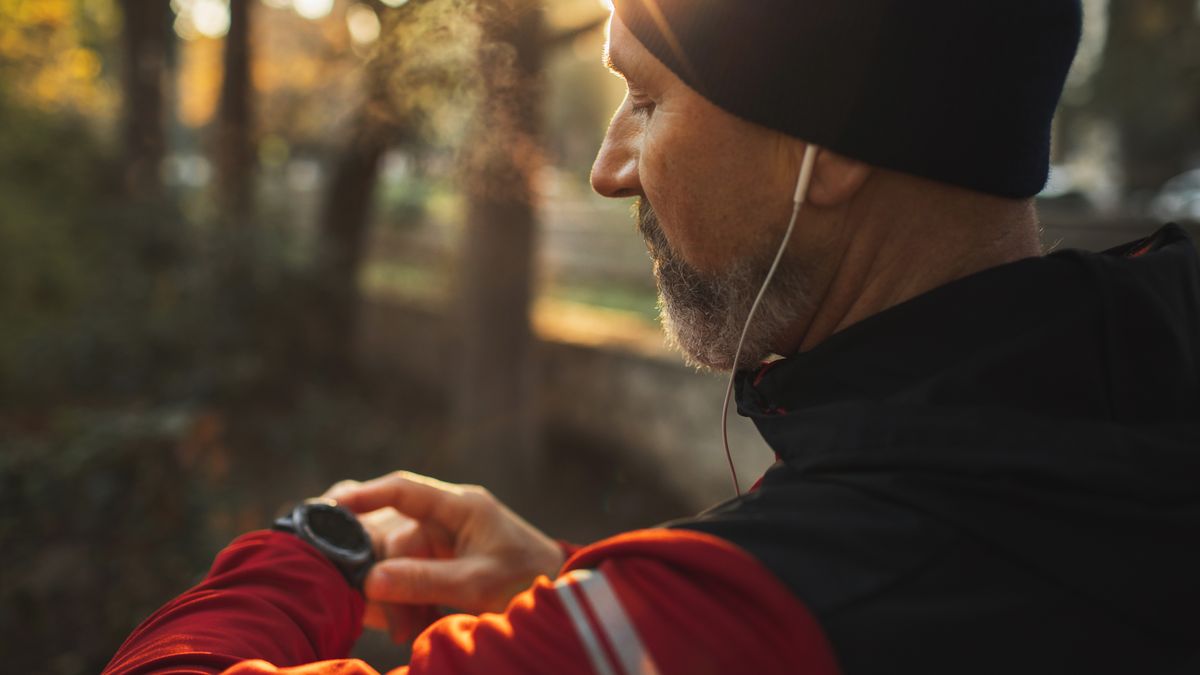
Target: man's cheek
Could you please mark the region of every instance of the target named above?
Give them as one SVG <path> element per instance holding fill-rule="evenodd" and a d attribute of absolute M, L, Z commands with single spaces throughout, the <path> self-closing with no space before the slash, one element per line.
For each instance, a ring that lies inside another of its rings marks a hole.
<path fill-rule="evenodd" d="M 705 225 L 710 219 L 707 215 L 721 205 L 713 203 L 713 195 L 706 192 L 706 184 L 712 178 L 704 176 L 704 172 L 713 170 L 703 162 L 709 155 L 693 136 L 681 134 L 679 128 L 664 117 L 654 120 L 644 136 L 639 172 L 643 190 L 658 219 L 659 224 L 673 252 L 688 264 L 705 269 L 717 269 L 721 266 L 709 249 Z"/>
<path fill-rule="evenodd" d="M 714 271 L 720 269 L 720 261 L 716 258 L 701 226 L 703 222 L 702 215 L 685 203 L 674 207 L 660 210 L 655 206 L 655 211 L 659 225 L 667 244 L 676 258 L 693 268 L 704 271 Z"/>

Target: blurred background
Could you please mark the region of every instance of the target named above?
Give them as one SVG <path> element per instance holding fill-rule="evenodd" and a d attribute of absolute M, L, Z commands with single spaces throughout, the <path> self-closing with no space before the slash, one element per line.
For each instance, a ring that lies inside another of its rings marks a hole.
<path fill-rule="evenodd" d="M 649 261 L 625 203 L 592 195 L 587 171 L 624 86 L 599 65 L 607 8 L 593 0 L 0 0 L 0 652 L 12 673 L 97 673 L 137 622 L 199 578 L 221 546 L 241 532 L 262 527 L 287 502 L 314 495 L 341 478 L 365 479 L 399 468 L 485 484 L 553 536 L 582 541 L 684 515 L 733 493 L 718 433 L 723 380 L 686 369 L 662 346 Z M 1102 248 L 1149 234 L 1162 221 L 1200 221 L 1200 3 L 1195 0 L 1085 0 L 1085 38 L 1057 120 L 1052 178 L 1041 200 L 1047 247 Z M 740 419 L 730 438 L 744 485 L 753 480 L 773 457 Z M 379 669 L 404 663 L 404 649 L 367 637 L 358 652 Z"/>

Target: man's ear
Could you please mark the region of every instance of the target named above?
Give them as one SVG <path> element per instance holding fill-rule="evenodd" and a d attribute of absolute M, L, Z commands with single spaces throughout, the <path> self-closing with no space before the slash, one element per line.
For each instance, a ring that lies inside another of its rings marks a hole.
<path fill-rule="evenodd" d="M 873 171 L 870 166 L 859 161 L 848 158 L 821 147 L 818 153 L 808 195 L 808 201 L 819 207 L 833 207 L 845 202 L 857 193 Z"/>

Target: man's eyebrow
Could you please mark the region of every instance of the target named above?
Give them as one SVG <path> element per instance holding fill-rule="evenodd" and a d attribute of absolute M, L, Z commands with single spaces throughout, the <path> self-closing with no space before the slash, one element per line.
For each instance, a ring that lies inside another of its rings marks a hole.
<path fill-rule="evenodd" d="M 603 65 L 609 70 L 622 79 L 628 80 L 627 71 L 619 65 L 613 57 L 612 51 L 607 44 L 603 50 Z"/>

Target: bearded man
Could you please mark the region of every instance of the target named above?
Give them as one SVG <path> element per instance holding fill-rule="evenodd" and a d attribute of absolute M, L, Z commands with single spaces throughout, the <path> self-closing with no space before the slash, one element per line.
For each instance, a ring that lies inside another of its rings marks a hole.
<path fill-rule="evenodd" d="M 463 673 L 1113 674 L 1197 672 L 1200 591 L 1200 266 L 1191 243 L 1176 226 L 1102 255 L 1067 251 L 1042 257 L 1033 197 L 1046 180 L 1051 118 L 1078 40 L 1080 19 L 1077 0 L 793 2 L 617 0 L 607 58 L 629 86 L 594 165 L 592 185 L 606 197 L 639 199 L 638 221 L 654 260 L 667 331 L 693 364 L 737 371 L 737 408 L 752 419 L 780 457 L 753 490 L 694 518 L 623 535 L 577 550 L 558 545 L 476 487 L 451 485 L 406 473 L 336 486 L 328 496 L 363 517 L 371 542 L 352 518 L 329 504 L 302 504 L 272 532 L 246 534 L 222 554 L 204 582 L 152 616 L 120 650 L 107 672 L 374 673 L 366 664 L 344 659 L 365 620 L 414 645 L 409 675 Z M 433 621 L 441 605 L 466 612 Z M 750 309 L 774 267 L 754 320 Z"/>

